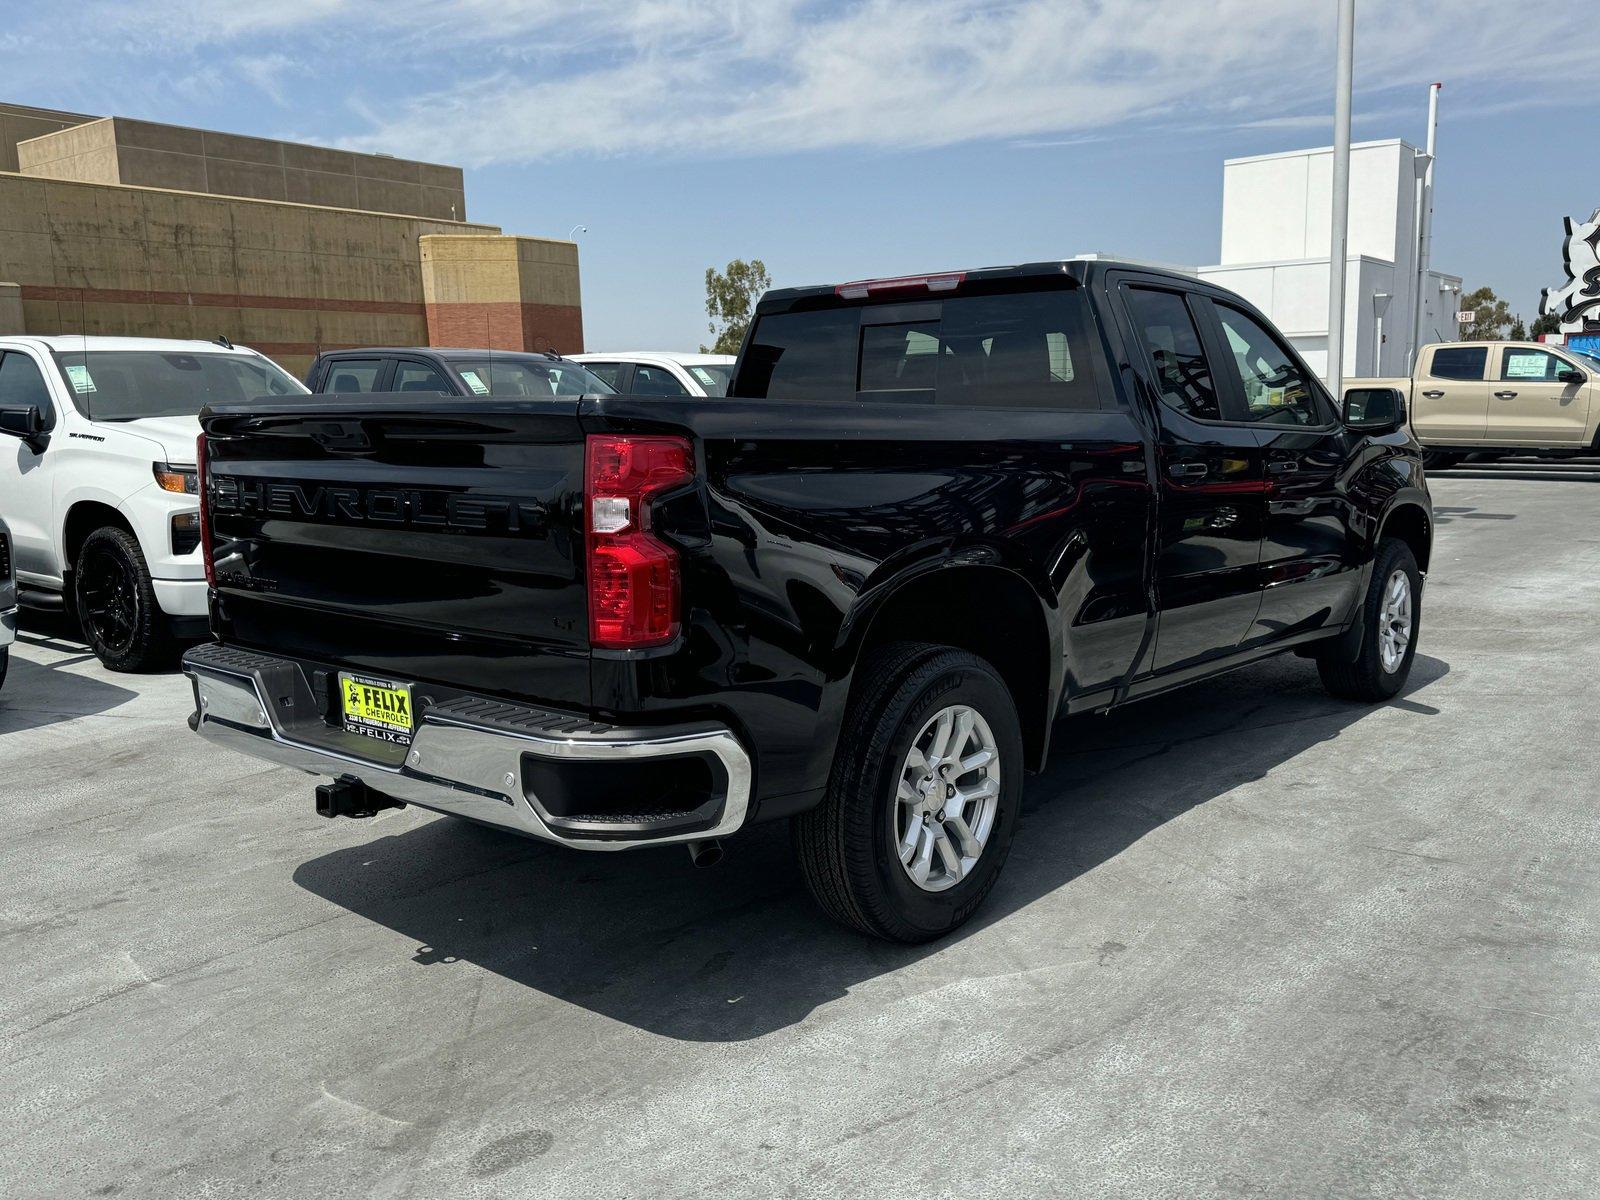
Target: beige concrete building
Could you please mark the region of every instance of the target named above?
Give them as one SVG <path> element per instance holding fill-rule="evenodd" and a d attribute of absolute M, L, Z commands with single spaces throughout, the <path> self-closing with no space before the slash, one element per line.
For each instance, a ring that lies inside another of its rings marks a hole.
<path fill-rule="evenodd" d="M 221 335 L 263 351 L 299 373 L 319 350 L 375 344 L 464 345 L 580 352 L 583 348 L 577 246 L 572 242 L 505 235 L 497 226 L 468 223 L 460 168 L 110 117 L 104 118 L 0 104 L 0 332 L 112 334 L 212 338 Z"/>

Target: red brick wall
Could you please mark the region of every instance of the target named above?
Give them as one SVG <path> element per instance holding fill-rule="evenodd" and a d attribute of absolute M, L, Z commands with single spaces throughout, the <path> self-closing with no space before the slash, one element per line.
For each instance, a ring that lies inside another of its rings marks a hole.
<path fill-rule="evenodd" d="M 426 306 L 429 343 L 433 346 L 537 351 L 552 350 L 564 354 L 583 353 L 582 309 L 576 306 L 507 301 L 431 303 Z"/>

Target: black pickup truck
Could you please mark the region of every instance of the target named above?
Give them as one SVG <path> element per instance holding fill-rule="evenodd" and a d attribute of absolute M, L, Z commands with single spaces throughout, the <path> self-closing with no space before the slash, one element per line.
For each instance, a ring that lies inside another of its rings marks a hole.
<path fill-rule="evenodd" d="M 1240 297 L 1187 277 L 1103 260 L 1078 260 L 769 292 L 758 305 L 729 397 L 308 395 L 210 409 L 203 416 L 201 475 L 214 642 L 186 655 L 200 733 L 222 744 L 321 776 L 319 811 L 354 816 L 408 803 L 592 851 L 686 842 L 698 861 L 717 857 L 720 840 L 755 822 L 791 817 L 800 868 L 816 899 L 833 917 L 875 935 L 912 942 L 940 936 L 966 920 L 994 884 L 1016 829 L 1024 774 L 1044 764 L 1056 718 L 1133 701 L 1289 649 L 1314 660 L 1335 695 L 1375 703 L 1399 692 L 1412 665 L 1433 528 L 1428 491 L 1397 391 L 1351 392 L 1343 414 L 1294 350 Z"/>

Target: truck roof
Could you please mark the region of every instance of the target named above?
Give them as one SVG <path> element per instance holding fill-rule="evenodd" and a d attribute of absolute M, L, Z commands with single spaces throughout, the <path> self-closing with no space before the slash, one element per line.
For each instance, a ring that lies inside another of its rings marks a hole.
<path fill-rule="evenodd" d="M 335 357 L 358 357 L 372 355 L 397 355 L 402 354 L 433 357 L 449 361 L 464 358 L 496 357 L 511 360 L 521 360 L 554 361 L 562 357 L 555 352 L 453 347 L 393 346 L 372 346 L 368 347 L 345 347 L 321 352 L 317 358 Z"/>
<path fill-rule="evenodd" d="M 863 298 L 875 291 L 892 292 L 926 291 L 936 295 L 956 290 L 969 284 L 1008 280 L 1067 278 L 1069 287 L 1084 284 L 1091 272 L 1120 269 L 1168 278 L 1192 287 L 1200 282 L 1195 276 L 1173 268 L 1094 254 L 1028 263 L 960 270 L 952 270 L 771 290 L 764 294 L 756 309 L 758 313 L 786 308 L 801 300 L 831 298 L 850 300 Z"/>
<path fill-rule="evenodd" d="M 135 351 L 157 353 L 233 353 L 255 355 L 259 353 L 245 346 L 225 346 L 217 342 L 194 339 L 168 339 L 143 337 L 61 334 L 57 335 L 0 335 L 0 342 L 15 344 L 19 343 L 41 349 L 64 353 L 91 351 Z"/>

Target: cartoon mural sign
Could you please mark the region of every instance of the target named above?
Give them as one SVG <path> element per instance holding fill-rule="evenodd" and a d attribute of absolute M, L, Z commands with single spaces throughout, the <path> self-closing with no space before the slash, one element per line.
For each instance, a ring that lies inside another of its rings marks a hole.
<path fill-rule="evenodd" d="M 1542 315 L 1554 315 L 1561 323 L 1561 331 L 1569 335 L 1600 331 L 1600 208 L 1585 222 L 1576 222 L 1569 216 L 1564 222 L 1566 237 L 1563 248 L 1563 258 L 1567 281 L 1562 287 L 1543 289 L 1540 311 Z"/>

